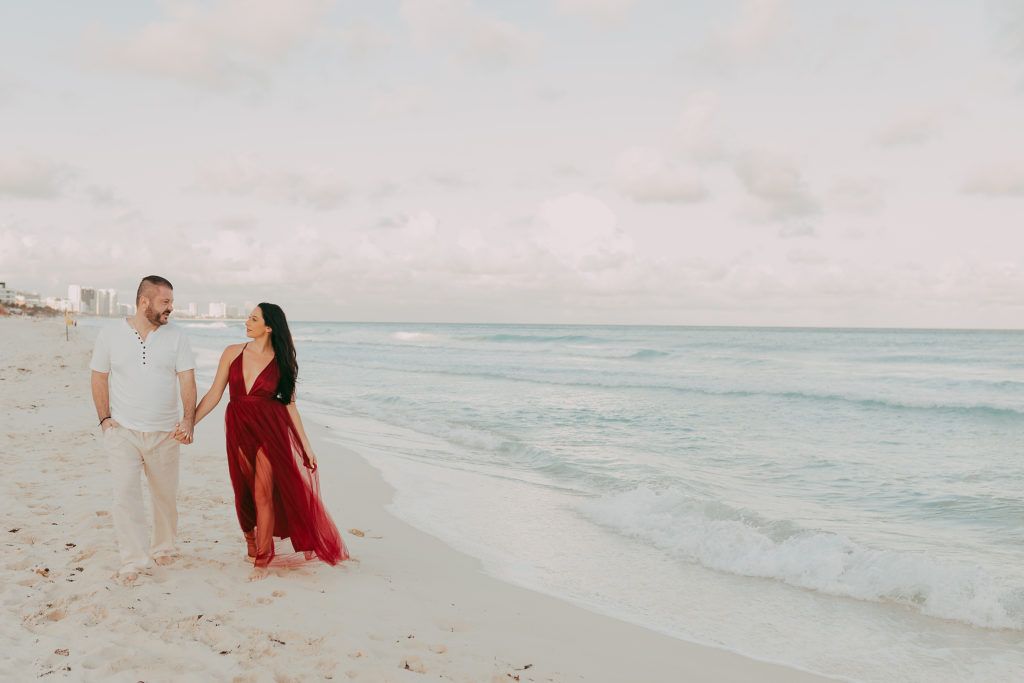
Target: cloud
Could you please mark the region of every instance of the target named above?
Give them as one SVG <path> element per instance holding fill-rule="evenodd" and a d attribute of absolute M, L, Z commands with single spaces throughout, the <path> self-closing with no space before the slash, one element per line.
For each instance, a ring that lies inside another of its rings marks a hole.
<path fill-rule="evenodd" d="M 679 147 L 691 158 L 699 162 L 711 162 L 719 160 L 724 156 L 724 148 L 717 122 L 721 99 L 714 91 L 702 91 L 691 96 L 676 126 L 673 137 Z"/>
<path fill-rule="evenodd" d="M 319 210 L 326 210 L 334 208 L 346 199 L 348 193 L 347 186 L 329 172 L 313 173 L 301 173 L 278 169 L 269 170 L 244 157 L 239 156 L 213 163 L 200 170 L 198 174 L 198 188 L 209 192 L 242 195 L 256 195 L 265 199 L 309 206 Z"/>
<path fill-rule="evenodd" d="M 933 139 L 940 133 L 942 120 L 948 113 L 948 107 L 940 106 L 928 106 L 901 113 L 879 126 L 873 136 L 873 141 L 884 147 L 915 146 L 923 145 Z"/>
<path fill-rule="evenodd" d="M 639 202 L 698 202 L 707 198 L 707 191 L 698 175 L 692 171 L 678 168 L 669 163 L 661 153 L 654 149 L 634 146 L 624 152 L 617 163 L 616 174 L 619 189 L 626 195 Z"/>
<path fill-rule="evenodd" d="M 14 101 L 20 91 L 26 88 L 25 82 L 21 79 L 1 68 L 0 69 L 0 106 Z"/>
<path fill-rule="evenodd" d="M 201 237 L 180 241 L 188 248 L 167 250 L 162 256 L 161 268 L 167 272 L 187 273 L 189 280 L 204 287 L 243 286 L 250 290 L 272 288 L 275 296 L 287 291 L 293 296 L 307 296 L 343 270 L 341 252 L 329 232 L 298 224 L 288 226 L 287 230 L 254 228 L 206 230 Z M 258 301 L 261 294 L 251 293 L 250 297 Z"/>
<path fill-rule="evenodd" d="M 595 19 L 604 20 L 618 19 L 629 13 L 630 9 L 636 4 L 636 0 L 556 0 L 556 7 L 560 12 L 582 16 Z"/>
<path fill-rule="evenodd" d="M 379 229 L 361 236 L 355 255 L 362 269 L 406 267 L 422 268 L 432 270 L 439 268 L 437 260 L 442 252 L 438 236 L 439 220 L 433 213 L 425 209 L 419 209 L 398 219 L 390 218 L 378 223 Z"/>
<path fill-rule="evenodd" d="M 203 269 L 217 274 L 218 281 L 247 283 L 260 281 L 273 282 L 281 281 L 285 275 L 280 269 L 281 263 L 276 259 L 277 249 L 269 249 L 261 240 L 246 233 L 234 230 L 218 230 L 206 239 L 200 240 L 192 246 L 193 251 L 203 255 Z"/>
<path fill-rule="evenodd" d="M 813 266 L 822 265 L 828 263 L 828 258 L 819 252 L 810 250 L 800 249 L 789 250 L 786 256 L 787 261 L 791 263 L 803 266 Z"/>
<path fill-rule="evenodd" d="M 90 199 L 97 205 L 113 205 L 122 203 L 117 196 L 113 188 L 109 186 L 94 185 L 87 186 L 85 191 Z"/>
<path fill-rule="evenodd" d="M 372 25 L 355 22 L 338 31 L 337 36 L 344 52 L 348 57 L 354 60 L 364 60 L 387 52 L 396 46 L 397 41 L 392 34 Z"/>
<path fill-rule="evenodd" d="M 788 224 L 780 226 L 777 235 L 783 239 L 789 239 L 805 237 L 814 237 L 818 234 L 813 226 L 805 224 Z"/>
<path fill-rule="evenodd" d="M 225 229 L 234 231 L 249 232 L 258 226 L 258 221 L 255 216 L 239 214 L 225 216 L 219 219 L 216 223 Z"/>
<path fill-rule="evenodd" d="M 973 171 L 964 182 L 963 189 L 965 193 L 998 196 L 1024 196 L 1024 162 L 1016 160 L 992 163 Z"/>
<path fill-rule="evenodd" d="M 449 189 L 463 189 L 473 185 L 473 180 L 459 172 L 453 171 L 437 171 L 428 175 L 429 181 L 438 186 Z"/>
<path fill-rule="evenodd" d="M 352 241 L 338 248 L 351 255 L 344 268 L 385 287 L 414 281 L 422 291 L 446 291 L 470 299 L 480 296 L 482 291 L 501 291 L 505 296 L 512 292 L 604 291 L 632 280 L 636 258 L 632 239 L 618 227 L 615 215 L 602 200 L 575 192 L 542 202 L 529 217 L 513 220 L 498 216 L 479 219 L 464 218 L 460 224 L 445 223 L 433 210 L 421 208 L 400 216 L 383 218 L 372 230 L 352 233 L 339 239 Z"/>
<path fill-rule="evenodd" d="M 632 239 L 617 227 L 617 218 L 608 206 L 599 199 L 579 193 L 573 193 L 542 202 L 534 222 L 534 238 L 537 245 L 561 263 L 579 271 L 598 271 L 619 266 L 632 257 L 634 250 Z"/>
<path fill-rule="evenodd" d="M 0 231 L 0 264 L 3 268 L 9 281 L 15 274 L 24 272 L 31 259 L 38 259 L 43 255 L 36 252 L 37 248 L 45 245 L 38 244 L 39 240 L 30 234 L 23 234 L 11 229 Z M 14 271 L 16 267 L 18 271 Z"/>
<path fill-rule="evenodd" d="M 1024 4 L 1018 0 L 990 0 L 988 7 L 997 30 L 997 45 L 1002 52 L 1012 58 L 1024 58 Z"/>
<path fill-rule="evenodd" d="M 754 219 L 772 221 L 803 217 L 815 214 L 819 211 L 818 203 L 811 196 L 802 179 L 798 168 L 787 158 L 780 154 L 763 150 L 757 150 L 741 155 L 736 163 L 735 170 L 747 191 L 759 201 L 753 208 Z"/>
<path fill-rule="evenodd" d="M 0 225 L 0 266 L 10 281 L 43 280 L 52 280 L 60 277 L 61 287 L 47 292 L 43 296 L 63 295 L 69 281 L 73 281 L 81 273 L 87 273 L 102 277 L 118 264 L 134 271 L 138 269 L 138 264 L 149 261 L 149 247 L 142 243 L 136 244 L 127 258 L 124 247 L 111 238 L 96 238 L 85 235 L 78 228 L 73 232 L 63 232 L 60 226 L 46 226 L 44 230 L 38 226 L 28 229 L 23 226 L 13 226 L 6 228 Z M 59 271 L 54 265 L 59 263 Z"/>
<path fill-rule="evenodd" d="M 86 49 L 102 63 L 149 76 L 174 80 L 193 85 L 216 89 L 224 89 L 261 82 L 266 78 L 269 68 L 306 42 L 316 33 L 320 19 L 335 0 L 294 0 L 287 2 L 272 0 L 216 0 L 210 5 L 188 2 L 164 3 L 168 17 L 149 23 L 130 36 L 111 36 L 101 29 L 95 29 L 86 41 Z"/>
<path fill-rule="evenodd" d="M 835 181 L 830 191 L 828 204 L 830 209 L 833 208 L 844 213 L 867 216 L 878 215 L 885 206 L 882 183 L 876 179 L 854 178 L 842 178 Z"/>
<path fill-rule="evenodd" d="M 387 90 L 380 90 L 373 95 L 371 101 L 371 107 L 377 114 L 389 116 L 400 116 L 420 113 L 425 109 L 430 97 L 430 92 L 426 87 L 415 85 L 409 85 Z"/>
<path fill-rule="evenodd" d="M 469 0 L 402 0 L 399 13 L 411 31 L 416 42 L 423 46 L 449 48 L 462 58 L 468 61 L 500 65 L 521 60 L 535 53 L 539 45 L 539 39 L 511 23 L 503 21 L 477 10 Z"/>
<path fill-rule="evenodd" d="M 36 199 L 51 199 L 59 196 L 66 182 L 72 173 L 69 167 L 44 158 L 36 157 L 23 153 L 0 156 L 0 196 Z"/>
<path fill-rule="evenodd" d="M 700 52 L 706 60 L 719 65 L 730 66 L 749 62 L 782 44 L 789 28 L 789 0 L 745 0 L 728 26 L 717 32 L 703 48 Z"/>
<path fill-rule="evenodd" d="M 534 94 L 538 101 L 549 103 L 555 103 L 565 100 L 568 94 L 568 90 L 564 87 L 547 84 L 548 85 L 539 85 L 534 88 Z"/>

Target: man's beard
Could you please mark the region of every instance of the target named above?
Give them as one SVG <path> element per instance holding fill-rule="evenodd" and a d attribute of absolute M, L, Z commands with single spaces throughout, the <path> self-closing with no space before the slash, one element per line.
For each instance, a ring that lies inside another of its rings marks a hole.
<path fill-rule="evenodd" d="M 147 320 L 157 327 L 167 323 L 168 321 L 162 317 L 164 312 L 158 312 L 150 305 L 146 311 Z"/>

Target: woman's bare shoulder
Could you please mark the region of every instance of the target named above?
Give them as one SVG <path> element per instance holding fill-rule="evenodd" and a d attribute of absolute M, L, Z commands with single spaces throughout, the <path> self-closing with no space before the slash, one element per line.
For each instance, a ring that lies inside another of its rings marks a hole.
<path fill-rule="evenodd" d="M 233 360 L 241 353 L 245 346 L 246 345 L 243 343 L 228 345 L 222 354 L 222 360 Z"/>

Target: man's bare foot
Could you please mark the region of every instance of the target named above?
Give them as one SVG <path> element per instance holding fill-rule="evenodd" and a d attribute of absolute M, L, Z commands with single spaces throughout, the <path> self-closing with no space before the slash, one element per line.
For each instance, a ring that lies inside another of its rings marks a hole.
<path fill-rule="evenodd" d="M 153 558 L 154 563 L 159 566 L 167 566 L 172 564 L 175 560 L 174 556 L 166 555 L 161 555 Z"/>
<path fill-rule="evenodd" d="M 254 567 L 247 578 L 247 582 L 252 582 L 261 580 L 265 578 L 268 574 L 268 569 L 264 567 Z"/>
<path fill-rule="evenodd" d="M 123 585 L 134 585 L 138 578 L 138 572 L 131 570 L 123 570 L 117 574 L 117 578 Z"/>

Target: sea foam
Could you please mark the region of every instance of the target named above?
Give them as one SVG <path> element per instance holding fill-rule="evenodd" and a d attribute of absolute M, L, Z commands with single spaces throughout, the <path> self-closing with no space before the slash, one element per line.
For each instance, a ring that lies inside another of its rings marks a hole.
<path fill-rule="evenodd" d="M 996 576 L 975 565 L 958 562 L 946 562 L 907 551 L 878 550 L 862 546 L 839 534 L 801 528 L 786 522 L 774 522 L 716 501 L 698 500 L 673 491 L 656 492 L 646 486 L 591 501 L 583 506 L 583 513 L 592 521 L 663 550 L 676 560 L 692 562 L 732 574 L 778 580 L 791 585 L 834 595 L 879 602 L 894 602 L 913 607 L 924 614 L 990 628 L 1024 629 L 1024 583 L 1005 576 Z"/>

